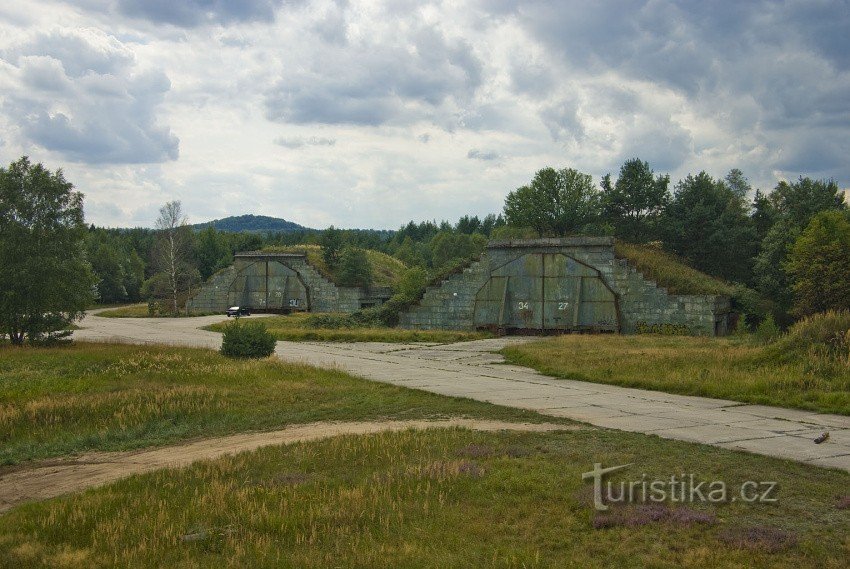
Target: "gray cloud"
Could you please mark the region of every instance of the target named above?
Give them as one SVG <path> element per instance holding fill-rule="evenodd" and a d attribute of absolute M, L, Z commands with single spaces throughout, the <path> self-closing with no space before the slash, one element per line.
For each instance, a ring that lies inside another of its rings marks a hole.
<path fill-rule="evenodd" d="M 472 159 L 486 161 L 491 161 L 499 159 L 500 155 L 494 151 L 484 151 L 477 149 L 470 149 L 467 154 L 467 158 Z"/>
<path fill-rule="evenodd" d="M 135 62 L 133 52 L 112 36 L 92 30 L 82 29 L 74 30 L 56 29 L 46 33 L 40 33 L 29 41 L 0 52 L 0 57 L 13 63 L 22 56 L 44 56 L 61 63 L 65 74 L 74 79 L 91 72 L 102 75 L 117 75 Z"/>
<path fill-rule="evenodd" d="M 631 158 L 638 157 L 650 163 L 652 167 L 660 171 L 667 172 L 673 171 L 679 168 L 693 152 L 693 143 L 691 135 L 685 129 L 669 120 L 662 119 L 655 123 L 636 126 L 628 131 L 616 161 L 620 164 Z"/>
<path fill-rule="evenodd" d="M 314 60 L 306 62 L 286 74 L 266 95 L 266 116 L 273 121 L 301 124 L 317 123 L 332 124 L 379 125 L 404 118 L 411 120 L 427 116 L 447 100 L 468 100 L 482 82 L 482 64 L 466 41 L 448 39 L 434 27 L 420 27 L 411 33 L 408 41 L 377 43 L 366 41 L 345 46 L 326 46 L 318 51 Z"/>
<path fill-rule="evenodd" d="M 163 23 L 183 27 L 193 27 L 209 23 L 229 24 L 242 22 L 261 21 L 274 21 L 276 9 L 282 4 L 282 0 L 118 0 L 112 8 L 123 15 L 148 20 L 155 23 Z"/>
<path fill-rule="evenodd" d="M 846 158 L 850 152 L 850 140 L 833 132 L 831 136 L 822 131 L 811 131 L 807 132 L 799 132 L 792 138 L 786 141 L 783 147 L 783 151 L 776 165 L 780 170 L 796 174 L 809 173 L 813 175 L 829 175 L 837 168 L 846 164 Z"/>
<path fill-rule="evenodd" d="M 336 139 L 313 137 L 306 138 L 302 137 L 294 137 L 290 138 L 280 137 L 274 140 L 275 144 L 282 146 L 286 148 L 295 149 L 301 148 L 305 146 L 334 146 L 336 143 Z"/>
<path fill-rule="evenodd" d="M 578 141 L 582 139 L 584 135 L 584 128 L 578 116 L 578 101 L 574 98 L 567 98 L 543 108 L 540 112 L 540 118 L 548 129 L 554 141 L 573 139 Z"/>
<path fill-rule="evenodd" d="M 87 30 L 77 32 L 57 31 L 39 35 L 3 54 L 3 59 L 16 67 L 23 88 L 7 98 L 3 104 L 10 118 L 15 121 L 27 139 L 49 150 L 58 152 L 74 161 L 88 163 L 150 163 L 177 159 L 179 141 L 169 128 L 157 122 L 156 111 L 171 84 L 167 76 L 160 71 L 145 71 L 137 68 L 132 52 L 112 36 Z"/>
<path fill-rule="evenodd" d="M 514 0 L 444 2 L 332 0 L 137 0 L 32 0 L 32 8 L 12 5 L 0 11 L 0 123 L 4 157 L 52 149 L 86 182 L 92 201 L 102 205 L 121 198 L 120 208 L 97 207 L 91 215 L 114 218 L 157 209 L 143 200 L 162 201 L 173 193 L 205 216 L 213 208 L 260 207 L 279 198 L 274 183 L 291 189 L 286 202 L 309 224 L 394 225 L 412 217 L 498 210 L 504 195 L 545 164 L 574 167 L 598 177 L 636 156 L 676 179 L 703 169 L 719 177 L 738 166 L 761 188 L 773 187 L 778 178 L 805 175 L 834 178 L 846 188 L 850 175 L 850 19 L 847 0 L 758 0 L 751 2 Z M 262 174 L 270 139 L 286 151 L 276 153 L 279 172 Z M 375 216 L 370 205 L 393 199 L 393 205 Z M 311 126 L 281 130 L 280 123 Z M 210 205 L 209 191 L 222 198 Z M 169 166 L 126 165 L 166 162 Z"/>

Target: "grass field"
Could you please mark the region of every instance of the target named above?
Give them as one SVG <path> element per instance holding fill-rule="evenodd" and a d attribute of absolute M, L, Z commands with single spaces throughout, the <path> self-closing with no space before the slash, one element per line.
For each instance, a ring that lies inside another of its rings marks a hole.
<path fill-rule="evenodd" d="M 24 505 L 0 517 L 0 565 L 12 567 L 364 567 L 789 567 L 846 568 L 850 530 L 850 474 L 637 434 L 600 430 L 586 430 L 540 434 L 480 433 L 451 429 L 334 438 L 325 441 L 275 447 L 127 479 L 106 487 L 45 502 Z M 614 506 L 608 513 L 593 512 L 591 486 L 580 478 L 596 461 L 608 465 L 635 463 L 611 480 L 664 480 L 675 474 L 693 473 L 696 481 L 725 481 L 730 495 L 726 503 Z M 775 503 L 751 504 L 732 500 L 746 480 L 779 482 Z"/>
<path fill-rule="evenodd" d="M 629 336 L 609 335 L 565 335 L 533 343 L 509 347 L 503 351 L 508 361 L 533 368 L 545 374 L 561 378 L 728 399 L 744 402 L 804 409 L 850 415 L 850 365 L 829 365 L 814 357 L 780 357 L 773 348 L 734 338 L 667 337 L 646 335 Z"/>
<path fill-rule="evenodd" d="M 367 342 L 424 342 L 447 343 L 492 337 L 489 333 L 443 330 L 409 330 L 386 327 L 362 328 L 358 327 L 348 328 L 314 328 L 307 325 L 307 320 L 314 314 L 302 313 L 295 313 L 288 315 L 267 317 L 262 320 L 269 330 L 278 340 L 299 341 Z M 227 323 L 223 322 L 204 327 L 208 330 L 220 332 Z"/>
<path fill-rule="evenodd" d="M 292 424 L 324 420 L 337 420 L 463 416 L 542 421 L 536 414 L 361 380 L 341 372 L 272 360 L 232 361 L 210 350 L 81 343 L 57 348 L 0 347 L 0 464 L 14 464 L 26 460 L 59 456 L 86 450 L 118 450 L 165 444 L 196 437 L 207 437 L 251 430 L 273 429 Z"/>

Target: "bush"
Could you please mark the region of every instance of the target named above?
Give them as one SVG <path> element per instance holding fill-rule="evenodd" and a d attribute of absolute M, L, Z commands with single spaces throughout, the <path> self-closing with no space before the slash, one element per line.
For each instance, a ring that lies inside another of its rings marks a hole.
<path fill-rule="evenodd" d="M 773 302 L 765 298 L 754 290 L 740 284 L 732 284 L 733 289 L 731 296 L 732 309 L 744 317 L 745 324 L 750 331 L 757 331 L 759 327 L 768 317 L 771 319 L 773 326 L 777 326 L 775 317 L 776 307 Z"/>
<path fill-rule="evenodd" d="M 764 343 L 769 343 L 775 340 L 780 336 L 781 332 L 772 315 L 768 314 L 758 325 L 756 329 L 755 335 L 758 340 Z"/>
<path fill-rule="evenodd" d="M 422 267 L 413 267 L 405 271 L 402 276 L 397 287 L 397 293 L 400 297 L 417 300 L 421 297 L 427 285 L 428 279 L 427 273 Z"/>
<path fill-rule="evenodd" d="M 220 351 L 223 355 L 233 358 L 264 358 L 269 356 L 274 352 L 276 344 L 275 338 L 266 328 L 265 324 L 259 321 L 244 323 L 237 320 L 224 326 L 222 345 Z"/>

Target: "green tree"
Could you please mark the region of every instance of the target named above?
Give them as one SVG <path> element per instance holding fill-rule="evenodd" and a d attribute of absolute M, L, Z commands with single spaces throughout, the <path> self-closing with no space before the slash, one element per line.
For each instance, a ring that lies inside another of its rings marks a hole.
<path fill-rule="evenodd" d="M 124 262 L 124 287 L 127 292 L 128 300 L 133 301 L 138 301 L 141 297 L 141 288 L 144 281 L 145 269 L 145 265 L 139 254 L 133 249 L 129 249 Z"/>
<path fill-rule="evenodd" d="M 140 289 L 144 280 L 144 263 L 125 236 L 110 230 L 90 227 L 85 242 L 86 255 L 96 277 L 96 288 L 97 298 L 103 303 L 113 303 L 139 300 Z"/>
<path fill-rule="evenodd" d="M 430 242 L 432 262 L 434 268 L 444 267 L 452 263 L 475 258 L 482 252 L 488 240 L 480 234 L 463 234 L 450 231 L 441 231 Z"/>
<path fill-rule="evenodd" d="M 128 300 L 128 294 L 125 284 L 125 278 L 121 255 L 119 249 L 100 240 L 87 248 L 87 258 L 97 278 L 96 289 L 98 298 L 101 302 L 108 303 L 122 302 Z"/>
<path fill-rule="evenodd" d="M 366 253 L 363 249 L 350 246 L 345 246 L 340 253 L 337 271 L 337 279 L 339 283 L 344 286 L 369 287 L 372 283 L 372 270 Z"/>
<path fill-rule="evenodd" d="M 93 298 L 94 277 L 84 254 L 85 227 L 82 194 L 73 190 L 73 185 L 65 179 L 61 169 L 51 173 L 41 164 L 32 165 L 26 156 L 6 168 L 0 168 L 0 284 L 0 327 L 14 344 L 21 345 L 25 339 L 36 342 L 67 336 L 69 324 L 80 317 Z"/>
<path fill-rule="evenodd" d="M 417 266 L 424 267 L 428 266 L 431 258 L 431 254 L 430 250 L 426 244 L 419 242 L 415 242 L 410 236 L 406 236 L 401 244 L 397 249 L 394 256 L 403 262 L 406 266 Z"/>
<path fill-rule="evenodd" d="M 753 205 L 752 220 L 761 243 L 754 265 L 754 281 L 759 291 L 776 302 L 777 320 L 784 324 L 790 323 L 788 314 L 792 307 L 794 295 L 791 278 L 787 272 L 787 260 L 793 245 L 800 234 L 814 216 L 823 211 L 837 211 L 846 210 L 842 194 L 833 180 L 813 180 L 807 177 L 801 177 L 795 182 L 781 181 L 770 195 L 764 196 L 757 192 Z"/>
<path fill-rule="evenodd" d="M 792 279 L 792 287 L 794 294 L 794 312 L 799 316 L 805 316 L 832 309 L 837 310 L 850 309 L 850 222 L 844 212 L 832 211 L 824 211 L 814 216 L 811 221 L 794 243 L 790 251 L 787 264 L 787 270 Z"/>
<path fill-rule="evenodd" d="M 454 229 L 460 233 L 471 234 L 477 232 L 481 232 L 482 227 L 482 223 L 478 216 L 473 216 L 465 215 L 460 218 Z"/>
<path fill-rule="evenodd" d="M 513 226 L 533 228 L 539 236 L 563 236 L 578 232 L 586 225 L 596 220 L 599 215 L 599 196 L 594 187 L 591 176 L 572 169 L 563 169 L 559 170 L 549 167 L 538 171 L 529 185 L 523 186 L 512 192 L 505 198 L 504 213 L 506 222 Z"/>
<path fill-rule="evenodd" d="M 748 282 L 752 276 L 751 268 L 757 245 L 754 230 L 743 202 L 722 180 L 716 180 L 704 172 L 694 176 L 690 175 L 678 183 L 672 200 L 664 213 L 664 241 L 667 248 L 685 259 L 693 266 L 702 271 L 731 281 Z"/>
<path fill-rule="evenodd" d="M 342 231 L 332 225 L 322 233 L 320 240 L 323 258 L 326 264 L 331 271 L 335 270 L 340 260 L 340 256 L 343 245 L 343 238 Z"/>
<path fill-rule="evenodd" d="M 615 235 L 631 242 L 640 243 L 656 239 L 658 235 L 658 222 L 669 199 L 669 175 L 655 175 L 648 163 L 636 158 L 626 161 L 621 167 L 617 181 L 612 184 L 610 174 L 605 175 L 601 183 L 602 189 L 601 198 L 603 218 L 614 227 Z"/>
<path fill-rule="evenodd" d="M 797 182 L 789 183 L 785 181 L 780 181 L 770 196 L 778 214 L 791 220 L 801 229 L 807 226 L 812 217 L 821 211 L 836 210 L 845 210 L 847 207 L 845 203 L 843 194 L 834 180 L 813 180 L 807 177 L 800 177 Z"/>
<path fill-rule="evenodd" d="M 761 243 L 759 252 L 755 259 L 754 266 L 754 280 L 757 290 L 766 297 L 774 301 L 777 311 L 776 318 L 783 326 L 790 323 L 787 314 L 791 309 L 793 297 L 791 287 L 791 281 L 786 271 L 786 260 L 789 253 L 800 232 L 796 225 L 788 219 L 782 218 L 770 227 Z"/>
<path fill-rule="evenodd" d="M 726 184 L 735 196 L 742 200 L 746 199 L 747 195 L 751 192 L 752 188 L 749 182 L 740 169 L 734 168 L 726 175 L 725 180 Z"/>
<path fill-rule="evenodd" d="M 763 240 L 776 221 L 778 216 L 774 205 L 770 198 L 760 190 L 756 190 L 755 196 L 751 205 L 751 218 L 759 243 Z"/>
<path fill-rule="evenodd" d="M 209 226 L 197 234 L 196 239 L 195 254 L 198 265 L 198 269 L 203 280 L 207 279 L 215 272 L 226 267 L 232 263 L 233 257 L 226 241 L 222 234 L 213 227 Z"/>

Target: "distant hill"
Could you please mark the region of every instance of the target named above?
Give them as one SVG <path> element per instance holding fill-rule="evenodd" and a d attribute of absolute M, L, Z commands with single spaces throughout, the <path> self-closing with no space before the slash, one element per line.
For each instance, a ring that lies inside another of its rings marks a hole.
<path fill-rule="evenodd" d="M 220 231 L 237 232 L 286 232 L 304 230 L 310 230 L 310 229 L 293 222 L 281 218 L 259 215 L 245 214 L 247 215 L 232 216 L 207 222 L 192 225 L 193 229 L 200 230 L 211 226 Z"/>

